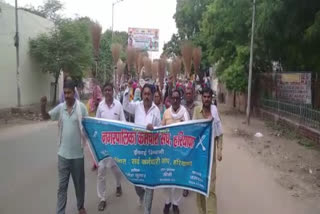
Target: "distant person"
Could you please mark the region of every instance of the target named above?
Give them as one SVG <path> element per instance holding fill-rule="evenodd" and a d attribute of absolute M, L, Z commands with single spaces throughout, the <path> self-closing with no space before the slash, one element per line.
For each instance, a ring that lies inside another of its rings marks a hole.
<path fill-rule="evenodd" d="M 194 117 L 193 116 L 193 112 L 196 105 L 194 101 L 195 97 L 194 94 L 194 90 L 192 86 L 193 85 L 189 85 L 186 89 L 185 98 L 185 106 L 188 112 L 190 118 Z M 186 197 L 189 195 L 189 191 L 188 190 L 184 190 L 183 192 L 183 196 Z"/>
<path fill-rule="evenodd" d="M 141 89 L 140 88 L 136 88 L 134 91 L 134 96 L 133 101 L 137 102 L 135 101 L 141 101 L 142 100 L 141 97 Z"/>
<path fill-rule="evenodd" d="M 57 106 L 48 113 L 46 110 L 47 100 L 46 96 L 41 98 L 41 110 L 43 119 L 47 120 L 49 119 L 58 121 L 59 133 L 58 142 L 59 146 L 58 153 L 58 175 L 59 179 L 58 183 L 57 206 L 56 214 L 65 214 L 65 212 L 67 201 L 69 179 L 71 174 L 74 185 L 77 202 L 77 208 L 80 214 L 86 214 L 86 211 L 84 207 L 85 193 L 85 183 L 84 160 L 84 154 L 83 149 L 85 141 L 82 124 L 82 118 L 89 115 L 85 106 L 85 105 L 75 98 L 75 86 L 72 80 L 67 80 L 64 84 L 64 89 L 63 87 L 65 101 Z"/>
<path fill-rule="evenodd" d="M 162 95 L 160 91 L 158 89 L 154 94 L 154 102 L 159 109 L 160 110 L 161 120 L 163 117 L 163 115 L 166 109 L 165 105 L 163 103 L 162 99 Z"/>
<path fill-rule="evenodd" d="M 196 106 L 195 101 L 194 103 L 195 98 L 194 91 L 193 87 L 187 87 L 186 92 L 185 98 L 186 102 L 186 105 L 185 106 L 188 111 L 190 118 L 194 117 L 193 116 L 193 113 L 194 109 Z"/>
<path fill-rule="evenodd" d="M 170 97 L 167 97 L 165 100 L 165 108 L 168 109 L 171 107 L 171 101 Z"/>
<path fill-rule="evenodd" d="M 89 116 L 94 117 L 96 114 L 97 108 L 100 102 L 102 101 L 103 97 L 102 92 L 97 80 L 95 79 L 93 79 L 93 85 L 91 95 L 89 100 L 88 101 L 87 106 L 89 114 Z"/>
<path fill-rule="evenodd" d="M 96 116 L 96 112 L 99 104 L 102 100 L 103 96 L 102 95 L 101 89 L 99 85 L 97 80 L 95 79 L 93 79 L 92 82 L 93 85 L 91 93 L 90 98 L 87 103 L 86 106 L 88 112 L 90 117 L 94 117 Z M 93 155 L 91 158 L 93 163 L 92 166 L 92 171 L 95 171 L 98 167 L 94 160 Z"/>
<path fill-rule="evenodd" d="M 222 138 L 223 136 L 222 131 L 221 122 L 216 106 L 212 104 L 213 90 L 207 87 L 202 90 L 202 106 L 195 107 L 193 115 L 193 120 L 208 119 L 213 119 L 213 124 L 214 128 L 213 133 L 213 139 L 215 142 L 215 147 L 213 157 L 213 163 L 211 171 L 211 176 L 209 193 L 209 197 L 207 198 L 201 194 L 197 193 L 197 205 L 199 210 L 199 214 L 217 214 L 217 201 L 215 184 L 216 182 L 216 167 L 217 163 L 216 160 L 221 161 L 222 159 Z"/>

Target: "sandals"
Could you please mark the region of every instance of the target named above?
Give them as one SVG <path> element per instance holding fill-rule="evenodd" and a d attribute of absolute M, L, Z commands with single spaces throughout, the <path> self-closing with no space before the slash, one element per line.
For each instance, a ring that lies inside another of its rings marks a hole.
<path fill-rule="evenodd" d="M 188 197 L 189 193 L 189 191 L 187 190 L 183 190 L 183 195 L 184 197 Z"/>
<path fill-rule="evenodd" d="M 104 211 L 106 207 L 107 204 L 106 201 L 101 201 L 98 206 L 98 211 Z"/>
<path fill-rule="evenodd" d="M 122 194 L 122 190 L 121 186 L 120 186 L 116 188 L 116 197 L 120 197 Z"/>

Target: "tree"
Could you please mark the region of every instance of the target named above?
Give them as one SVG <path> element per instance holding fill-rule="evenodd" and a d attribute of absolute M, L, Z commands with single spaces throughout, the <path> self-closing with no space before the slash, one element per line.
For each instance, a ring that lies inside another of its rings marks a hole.
<path fill-rule="evenodd" d="M 176 14 L 174 16 L 178 30 L 178 37 L 183 39 L 186 38 L 190 40 L 197 46 L 201 46 L 202 52 L 202 67 L 206 67 L 214 64 L 218 64 L 218 74 L 221 80 L 225 81 L 229 89 L 245 91 L 247 85 L 242 83 L 246 82 L 249 58 L 248 51 L 250 42 L 251 28 L 252 0 L 177 0 Z M 320 44 L 320 1 L 316 0 L 303 1 L 299 0 L 258 0 L 257 5 L 256 27 L 254 49 L 254 61 L 253 68 L 254 74 L 261 72 L 270 72 L 273 68 L 272 62 L 279 62 L 282 68 L 288 71 L 293 70 L 316 71 L 320 71 L 320 65 L 318 48 Z M 171 41 L 167 43 L 164 50 L 170 54 L 174 53 L 174 36 Z"/>
<path fill-rule="evenodd" d="M 100 81 L 111 81 L 113 77 L 113 67 L 111 49 L 111 45 L 117 43 L 121 44 L 124 49 L 127 47 L 128 37 L 128 36 L 127 32 L 119 32 L 117 31 L 113 32 L 113 38 L 112 36 L 112 32 L 111 30 L 107 30 L 102 34 L 101 38 L 100 47 L 99 59 L 98 72 L 97 76 Z M 126 61 L 126 57 L 125 52 L 121 51 L 120 55 L 120 59 L 125 62 Z"/>
<path fill-rule="evenodd" d="M 181 56 L 181 52 L 180 48 L 181 44 L 181 40 L 178 34 L 173 34 L 170 41 L 164 44 L 163 51 L 162 55 L 163 54 L 169 58 L 173 58 L 177 56 Z"/>
<path fill-rule="evenodd" d="M 30 54 L 36 61 L 42 71 L 51 73 L 55 79 L 55 90 L 53 102 L 54 104 L 56 101 L 56 91 L 59 77 L 61 71 L 68 73 L 75 79 L 81 79 L 85 70 L 92 64 L 93 57 L 92 52 L 92 47 L 90 41 L 90 35 L 88 27 L 83 23 L 75 21 L 64 21 L 47 34 L 40 34 L 37 38 L 30 40 Z"/>
<path fill-rule="evenodd" d="M 319 53 L 318 49 L 319 45 L 319 25 L 320 1 L 314 0 L 305 1 L 293 0 L 276 0 L 268 1 L 264 0 L 258 5 L 257 28 L 257 34 L 263 42 L 262 46 L 270 56 L 271 60 L 277 61 L 281 62 L 282 67 L 286 70 L 301 70 L 318 71 L 320 67 L 319 59 Z"/>
<path fill-rule="evenodd" d="M 194 45 L 201 47 L 203 53 L 202 57 L 201 66 L 203 68 L 207 68 L 211 66 L 208 62 L 207 48 L 206 40 L 204 43 L 200 38 L 200 33 L 201 21 L 203 17 L 204 12 L 207 10 L 207 6 L 215 0 L 177 0 L 176 12 L 174 16 L 178 30 L 178 33 L 173 35 L 170 41 L 164 45 L 163 53 L 170 58 L 177 56 L 181 56 L 181 42 L 185 40 L 189 40 L 193 42 Z"/>
<path fill-rule="evenodd" d="M 26 6 L 22 8 L 20 8 L 24 10 L 32 13 L 55 22 L 57 22 L 62 19 L 58 12 L 62 10 L 63 8 L 63 4 L 58 0 L 46 0 L 43 6 L 39 6 L 38 9 L 31 5 Z"/>
<path fill-rule="evenodd" d="M 200 25 L 203 13 L 206 11 L 206 8 L 208 4 L 214 1 L 215 0 L 177 0 L 176 12 L 174 16 L 178 30 L 178 33 L 180 37 L 184 40 L 193 40 L 196 35 L 200 30 Z"/>
<path fill-rule="evenodd" d="M 201 37 L 198 39 L 202 42 L 205 43 L 207 47 L 206 52 L 208 59 L 211 64 L 218 63 L 218 74 L 229 89 L 243 91 L 246 89 L 246 84 L 242 84 L 247 81 L 248 58 L 249 60 L 249 45 L 251 9 L 251 0 L 216 0 L 208 6 L 207 10 L 203 15 L 200 32 Z"/>

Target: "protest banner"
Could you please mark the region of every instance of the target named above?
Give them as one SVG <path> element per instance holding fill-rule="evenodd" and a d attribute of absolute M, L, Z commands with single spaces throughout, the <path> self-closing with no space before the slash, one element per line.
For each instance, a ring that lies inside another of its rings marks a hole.
<path fill-rule="evenodd" d="M 156 128 L 152 131 L 148 131 L 144 127 L 130 123 L 88 117 L 83 119 L 83 125 L 89 140 L 90 147 L 94 155 L 97 162 L 109 157 L 113 158 L 126 178 L 134 185 L 156 189 L 154 188 L 176 187 L 198 192 L 204 195 L 208 196 L 211 173 L 211 169 L 213 162 L 214 142 L 212 139 L 212 120 L 208 120 L 190 121 Z"/>

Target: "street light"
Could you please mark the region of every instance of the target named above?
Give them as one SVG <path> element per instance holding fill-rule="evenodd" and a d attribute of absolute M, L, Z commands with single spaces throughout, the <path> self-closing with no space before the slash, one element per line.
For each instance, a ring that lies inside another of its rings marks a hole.
<path fill-rule="evenodd" d="M 113 37 L 114 23 L 114 6 L 119 3 L 125 0 L 118 0 L 112 3 L 112 39 Z"/>
<path fill-rule="evenodd" d="M 250 123 L 250 119 L 251 101 L 251 91 L 252 79 L 252 75 L 253 57 L 253 50 L 254 38 L 255 24 L 255 20 L 256 4 L 256 0 L 253 0 L 253 4 L 252 21 L 251 39 L 250 55 L 249 70 L 248 88 L 248 93 L 247 106 L 246 117 L 247 115 L 247 120 L 248 126 Z"/>
<path fill-rule="evenodd" d="M 118 0 L 112 3 L 112 30 L 111 28 L 112 32 L 111 39 L 111 44 L 112 44 L 114 33 L 114 6 L 119 3 L 125 0 Z M 115 66 L 113 67 L 114 71 L 114 87 L 117 88 L 116 85 L 116 63 L 118 62 L 115 62 Z"/>

